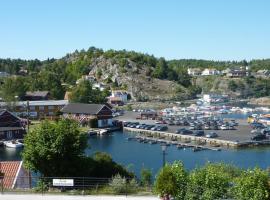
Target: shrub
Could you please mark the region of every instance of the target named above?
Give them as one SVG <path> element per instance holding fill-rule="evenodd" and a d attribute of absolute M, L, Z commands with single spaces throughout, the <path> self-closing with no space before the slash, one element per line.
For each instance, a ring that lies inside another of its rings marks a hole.
<path fill-rule="evenodd" d="M 127 189 L 127 180 L 119 175 L 118 173 L 116 176 L 114 176 L 109 184 L 112 188 L 116 194 L 118 194 L 125 193 Z"/>
<path fill-rule="evenodd" d="M 142 168 L 141 173 L 141 182 L 142 186 L 146 186 L 147 187 L 151 185 L 152 178 L 152 174 L 151 170 L 146 168 Z"/>
<path fill-rule="evenodd" d="M 265 171 L 258 168 L 253 169 L 255 170 L 249 170 L 243 171 L 239 178 L 236 179 L 234 188 L 233 189 L 235 199 L 240 200 L 266 200 L 270 198 L 270 190 L 268 180 L 268 173 Z"/>

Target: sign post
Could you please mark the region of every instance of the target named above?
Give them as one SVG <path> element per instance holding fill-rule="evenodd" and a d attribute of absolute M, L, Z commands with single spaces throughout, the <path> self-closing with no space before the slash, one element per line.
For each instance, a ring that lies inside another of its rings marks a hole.
<path fill-rule="evenodd" d="M 74 179 L 53 179 L 53 186 L 67 187 L 71 187 L 74 186 Z"/>

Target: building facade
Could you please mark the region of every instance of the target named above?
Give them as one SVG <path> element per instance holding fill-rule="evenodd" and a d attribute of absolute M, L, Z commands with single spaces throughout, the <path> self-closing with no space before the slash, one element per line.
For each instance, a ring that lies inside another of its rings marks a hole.
<path fill-rule="evenodd" d="M 68 104 L 68 100 L 46 100 L 42 101 L 24 101 L 16 102 L 12 105 L 15 114 L 18 116 L 25 117 L 29 114 L 29 118 L 32 119 L 47 119 L 45 118 L 52 119 L 57 118 L 58 113 L 64 106 Z M 4 102 L 0 102 L 0 106 L 2 107 L 6 107 L 8 105 Z"/>
<path fill-rule="evenodd" d="M 75 120 L 82 124 L 89 124 L 89 123 L 92 119 L 96 119 L 98 124 L 97 123 L 98 128 L 100 128 L 109 127 L 113 125 L 112 123 L 113 113 L 111 109 L 106 105 L 104 104 L 87 104 L 75 103 L 71 103 L 67 105 L 60 111 L 63 113 L 63 117 L 66 118 Z"/>
<path fill-rule="evenodd" d="M 6 110 L 0 110 L 0 140 L 8 140 L 21 139 L 23 138 L 25 133 L 26 133 L 22 120 L 10 112 Z"/>

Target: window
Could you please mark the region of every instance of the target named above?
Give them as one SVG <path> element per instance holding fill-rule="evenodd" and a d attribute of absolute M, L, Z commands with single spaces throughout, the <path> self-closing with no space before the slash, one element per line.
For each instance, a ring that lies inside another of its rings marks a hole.
<path fill-rule="evenodd" d="M 49 112 L 49 116 L 53 116 L 54 114 L 54 112 Z"/>
<path fill-rule="evenodd" d="M 39 106 L 39 110 L 44 110 L 44 106 Z"/>
<path fill-rule="evenodd" d="M 35 106 L 30 106 L 30 110 L 33 111 L 35 111 Z"/>
<path fill-rule="evenodd" d="M 50 110 L 53 110 L 54 108 L 54 106 L 48 106 L 49 111 Z"/>
<path fill-rule="evenodd" d="M 12 131 L 8 131 L 7 134 L 7 139 L 12 139 L 13 136 Z"/>

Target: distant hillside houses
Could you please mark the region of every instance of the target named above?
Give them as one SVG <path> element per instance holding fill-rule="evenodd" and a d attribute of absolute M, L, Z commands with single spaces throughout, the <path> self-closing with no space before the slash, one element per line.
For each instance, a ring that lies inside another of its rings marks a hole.
<path fill-rule="evenodd" d="M 199 68 L 188 68 L 187 73 L 189 74 L 187 75 L 194 76 L 200 76 L 202 74 L 202 70 Z"/>
<path fill-rule="evenodd" d="M 254 75 L 255 77 L 262 78 L 269 78 L 270 76 L 270 70 L 263 69 L 265 70 L 258 70 Z"/>
<path fill-rule="evenodd" d="M 203 76 L 216 75 L 221 75 L 221 71 L 217 70 L 214 68 L 208 68 L 203 70 L 201 75 Z"/>
<path fill-rule="evenodd" d="M 10 76 L 10 74 L 9 73 L 0 71 L 0 78 L 5 78 Z"/>
<path fill-rule="evenodd" d="M 231 78 L 237 78 L 241 77 L 250 76 L 251 74 L 250 70 L 248 66 L 244 67 L 239 67 L 235 66 L 237 67 L 228 68 L 222 71 L 218 70 L 214 68 L 208 68 L 204 69 L 198 68 L 188 68 L 187 73 L 191 76 L 207 76 L 220 75 L 224 75 Z M 268 70 L 259 70 L 260 72 L 258 73 L 262 76 L 269 76 L 269 72 L 266 71 Z"/>
<path fill-rule="evenodd" d="M 248 66 L 244 67 L 242 67 L 228 68 L 227 71 L 225 71 L 226 76 L 232 78 L 239 78 L 243 77 L 250 76 L 250 71 Z"/>
<path fill-rule="evenodd" d="M 125 90 L 112 90 L 111 92 L 111 96 L 109 97 L 108 98 L 110 104 L 115 105 L 120 105 L 120 106 L 125 104 L 126 102 L 127 104 L 128 98 L 128 92 Z"/>
<path fill-rule="evenodd" d="M 81 78 L 76 81 L 76 84 L 78 84 L 82 81 L 86 80 L 91 82 L 92 83 L 96 82 L 96 79 L 94 75 L 83 75 Z"/>

